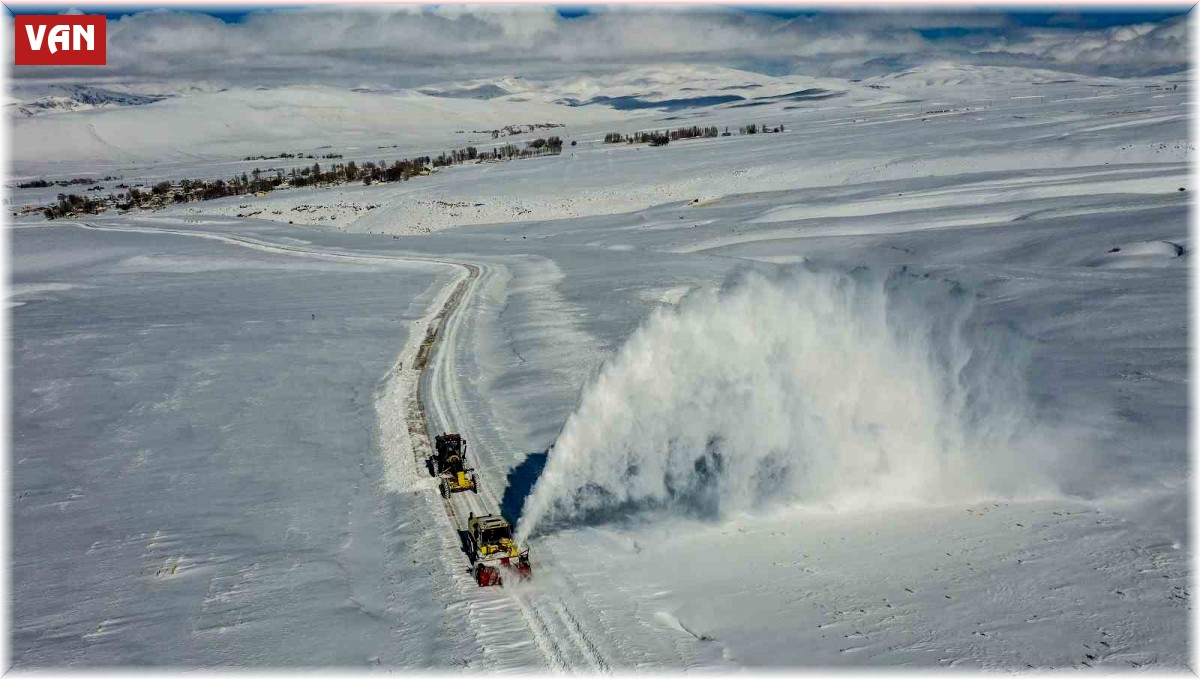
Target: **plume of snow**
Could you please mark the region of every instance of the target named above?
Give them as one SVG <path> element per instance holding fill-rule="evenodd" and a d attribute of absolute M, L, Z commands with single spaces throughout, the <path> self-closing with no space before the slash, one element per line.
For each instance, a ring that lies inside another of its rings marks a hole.
<path fill-rule="evenodd" d="M 695 291 L 676 308 L 656 311 L 584 389 L 577 410 L 569 417 L 521 514 L 519 537 L 571 523 L 604 520 L 644 510 L 661 510 L 715 517 L 780 502 L 843 508 L 952 501 L 1053 492 L 1050 469 L 1060 444 L 1051 428 L 1037 421 L 1027 387 L 1030 347 L 1014 330 L 977 321 L 977 298 L 953 283 L 900 270 L 836 272 L 799 265 L 769 276 L 758 273 L 737 274 L 719 290 Z"/>

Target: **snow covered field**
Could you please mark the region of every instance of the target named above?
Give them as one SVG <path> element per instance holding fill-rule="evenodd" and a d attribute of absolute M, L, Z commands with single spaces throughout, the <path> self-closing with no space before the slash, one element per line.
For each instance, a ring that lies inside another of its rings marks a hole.
<path fill-rule="evenodd" d="M 19 667 L 132 663 L 586 669 L 894 665 L 1019 669 L 1031 667 L 1181 668 L 1188 662 L 1187 317 L 1189 272 L 1187 86 L 1170 79 L 1052 81 L 1041 71 L 941 68 L 838 85 L 845 95 L 812 101 L 593 112 L 571 122 L 562 156 L 449 169 L 399 185 L 297 190 L 81 220 L 93 227 L 19 219 L 13 238 L 14 491 L 13 658 Z M 454 498 L 455 510 L 504 510 L 531 542 L 535 579 L 503 590 L 475 588 L 433 480 L 418 467 L 405 406 L 419 378 L 430 428 L 464 433 L 484 490 Z M 604 132 L 755 122 L 785 126 L 785 133 L 674 142 L 665 148 L 601 144 Z M 420 379 L 409 357 L 437 310 L 461 279 L 465 291 Z M 555 97 L 631 96 L 621 83 L 560 83 L 536 105 L 561 108 Z M 119 114 L 55 113 L 59 126 Z M 136 165 L 145 176 L 189 163 L 175 155 L 164 166 Z M 204 157 L 192 165 L 204 173 L 221 161 Z M 657 102 L 681 97 L 657 83 Z"/>
<path fill-rule="evenodd" d="M 440 630 L 446 603 L 429 586 L 428 554 L 421 554 L 423 501 L 381 486 L 384 464 L 378 452 L 373 391 L 391 366 L 411 324 L 448 278 L 443 269 L 415 264 L 316 261 L 175 236 L 84 231 L 71 225 L 17 230 L 13 245 L 14 352 L 13 543 L 13 659 L 17 666 L 208 665 L 362 665 L 381 662 L 427 663 L 456 642 Z"/>

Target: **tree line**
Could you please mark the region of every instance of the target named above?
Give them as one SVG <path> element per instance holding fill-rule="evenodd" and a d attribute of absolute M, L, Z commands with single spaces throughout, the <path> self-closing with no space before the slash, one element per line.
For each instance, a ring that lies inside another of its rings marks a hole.
<path fill-rule="evenodd" d="M 558 136 L 534 139 L 521 147 L 510 144 L 483 151 L 473 146 L 444 152 L 435 157 L 428 156 L 400 159 L 391 163 L 374 161 L 333 163 L 323 168 L 318 161 L 309 166 L 264 171 L 258 168 L 226 179 L 182 179 L 178 181 L 161 181 L 149 187 L 119 185 L 127 190 L 96 199 L 75 195 L 58 194 L 56 203 L 42 207 L 43 214 L 48 220 L 79 214 L 95 214 L 113 207 L 122 211 L 136 208 L 157 209 L 168 205 L 250 194 L 262 194 L 282 188 L 337 185 L 358 181 L 365 185 L 409 180 L 414 177 L 425 176 L 440 168 L 467 163 L 494 162 L 524 159 L 561 153 L 564 141 Z M 68 183 L 94 183 L 94 180 L 73 180 Z M 40 180 L 39 186 L 52 186 L 50 182 Z M 329 157 L 342 157 L 331 153 Z M 68 185 L 61 181 L 54 184 Z"/>
<path fill-rule="evenodd" d="M 38 188 L 47 188 L 53 186 L 90 185 L 96 184 L 99 180 L 93 178 L 81 177 L 67 180 L 56 180 L 52 181 L 43 179 L 38 179 L 16 184 L 15 188 L 21 189 Z M 113 180 L 117 177 L 107 176 L 102 180 Z"/>
<path fill-rule="evenodd" d="M 720 136 L 733 136 L 727 126 L 722 134 L 716 126 L 692 126 L 668 130 L 639 131 L 631 133 L 610 132 L 604 135 L 604 143 L 609 144 L 629 143 L 627 144 L 644 143 L 653 146 L 664 146 L 673 141 L 697 138 L 712 138 Z M 738 133 L 742 135 L 762 133 L 783 132 L 785 127 L 781 124 L 773 128 L 752 123 L 738 128 Z"/>
<path fill-rule="evenodd" d="M 279 154 L 268 156 L 264 155 L 250 156 L 243 157 L 243 161 L 267 160 L 278 159 L 312 159 L 316 158 L 331 159 L 342 158 L 343 154 L 329 153 L 318 156 L 310 154 L 305 154 L 301 152 L 294 153 L 284 152 L 277 153 Z"/>

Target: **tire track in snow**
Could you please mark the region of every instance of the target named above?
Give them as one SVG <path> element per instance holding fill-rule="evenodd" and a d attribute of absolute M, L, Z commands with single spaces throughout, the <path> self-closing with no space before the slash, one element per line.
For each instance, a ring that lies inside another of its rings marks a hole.
<path fill-rule="evenodd" d="M 392 406 L 399 406 L 403 400 L 404 424 L 418 479 L 425 472 L 425 460 L 432 451 L 432 432 L 438 428 L 461 432 L 469 440 L 479 440 L 470 433 L 469 417 L 461 410 L 455 374 L 454 348 L 463 317 L 458 311 L 475 290 L 482 276 L 493 274 L 489 265 L 403 255 L 375 255 L 309 246 L 286 245 L 238 235 L 167 228 L 103 225 L 78 221 L 72 225 L 91 230 L 175 235 L 208 239 L 270 253 L 337 261 L 453 266 L 465 272 L 429 314 L 416 323 L 410 338 L 388 378 L 416 383 L 415 390 L 395 381 Z M 536 586 L 516 584 L 509 592 L 480 589 L 462 564 L 467 559 L 459 536 L 443 536 L 442 542 L 446 571 L 454 574 L 454 589 L 468 605 L 474 617 L 476 641 L 490 669 L 529 669 L 528 656 L 521 653 L 521 630 L 511 624 L 511 612 L 517 612 L 547 666 L 559 672 L 580 669 L 609 672 L 612 665 L 592 638 L 603 633 L 585 628 L 570 606 L 588 606 L 581 600 L 571 601 Z M 487 480 L 503 473 L 490 454 L 474 450 L 475 463 L 480 474 L 480 493 L 458 493 L 442 500 L 453 531 L 466 529 L 465 513 L 499 513 L 500 499 Z M 403 486 L 401 470 L 389 469 L 389 487 Z M 428 488 L 439 495 L 435 480 L 429 479 Z M 396 461 L 385 458 L 385 466 Z M 497 649 L 514 651 L 506 654 Z"/>
<path fill-rule="evenodd" d="M 427 432 L 456 431 L 469 440 L 480 441 L 471 429 L 470 419 L 462 410 L 456 375 L 455 349 L 464 314 L 456 312 L 478 285 L 481 277 L 492 272 L 489 266 L 467 265 L 475 268 L 476 273 L 462 283 L 467 289 L 463 294 L 455 297 L 442 322 L 430 327 L 430 345 L 435 347 L 434 359 L 422 376 L 420 391 L 425 410 L 421 421 Z M 591 639 L 597 632 L 586 630 L 572 614 L 565 600 L 537 587 L 536 569 L 532 586 L 515 585 L 511 598 L 526 621 L 549 666 L 557 670 L 588 669 L 595 671 L 609 671 L 611 666 Z M 475 448 L 471 452 L 480 480 L 478 494 L 467 492 L 454 494 L 444 502 L 454 521 L 465 530 L 464 514 L 473 512 L 479 514 L 499 513 L 500 499 L 489 479 L 499 478 L 504 472 L 488 452 Z M 423 468 L 424 458 L 415 460 Z M 535 570 L 538 562 L 534 554 Z"/>

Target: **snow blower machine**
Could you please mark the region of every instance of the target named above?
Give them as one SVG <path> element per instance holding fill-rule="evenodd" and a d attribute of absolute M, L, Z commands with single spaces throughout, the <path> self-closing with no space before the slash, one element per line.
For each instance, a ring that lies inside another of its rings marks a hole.
<path fill-rule="evenodd" d="M 531 577 L 531 567 L 528 548 L 521 550 L 513 538 L 512 527 L 504 518 L 498 515 L 475 516 L 472 512 L 468 518 L 467 551 L 473 565 L 472 574 L 478 585 L 482 587 L 497 585 L 502 585 L 502 572 L 511 573 L 522 579 Z"/>
<path fill-rule="evenodd" d="M 466 442 L 459 434 L 444 433 L 435 437 L 435 453 L 427 459 L 427 465 L 432 476 L 441 476 L 440 491 L 443 497 L 448 498 L 451 493 L 470 490 L 478 494 L 478 483 L 473 469 L 465 466 Z"/>

